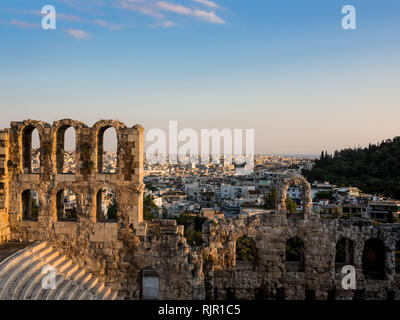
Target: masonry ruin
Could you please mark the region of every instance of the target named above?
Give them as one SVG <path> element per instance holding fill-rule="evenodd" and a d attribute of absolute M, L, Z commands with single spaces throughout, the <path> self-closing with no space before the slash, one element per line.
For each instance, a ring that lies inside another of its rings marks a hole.
<path fill-rule="evenodd" d="M 277 184 L 276 211 L 228 219 L 216 218 L 203 224 L 203 246 L 191 247 L 183 236 L 185 230 L 173 220 L 143 221 L 142 213 L 143 191 L 143 128 L 139 125 L 129 128 L 119 121 L 103 120 L 90 127 L 78 121 L 66 119 L 49 124 L 41 121 L 12 122 L 10 128 L 0 131 L 0 243 L 14 240 L 28 242 L 47 241 L 118 291 L 120 299 L 194 299 L 199 300 L 264 299 L 271 300 L 294 299 L 400 299 L 400 267 L 396 261 L 396 251 L 400 246 L 400 224 L 375 224 L 371 221 L 358 219 L 323 219 L 312 211 L 310 185 L 301 175 L 285 175 Z M 105 173 L 103 169 L 103 135 L 107 128 L 115 128 L 118 140 L 116 173 Z M 71 127 L 76 133 L 75 173 L 64 173 L 64 133 Z M 285 201 L 287 188 L 293 184 L 299 184 L 303 190 L 303 212 L 295 214 L 286 213 Z M 99 209 L 104 189 L 113 190 L 116 202 L 116 219 L 105 219 Z M 344 275 L 340 271 L 345 264 L 351 264 L 356 268 L 357 286 L 355 290 L 343 290 L 341 283 Z M 31 166 L 32 146 L 32 133 L 38 131 L 40 139 L 40 170 L 34 173 Z M 236 244 L 239 239 L 251 245 L 251 259 L 245 262 L 237 252 Z M 63 198 L 66 192 L 75 193 L 76 207 L 68 212 L 63 205 Z"/>

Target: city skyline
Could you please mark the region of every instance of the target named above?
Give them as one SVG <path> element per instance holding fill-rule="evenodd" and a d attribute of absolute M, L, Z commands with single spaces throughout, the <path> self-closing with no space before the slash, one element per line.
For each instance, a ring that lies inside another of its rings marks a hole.
<path fill-rule="evenodd" d="M 400 6 L 397 1 L 384 1 L 378 4 L 374 1 L 333 1 L 329 3 L 317 1 L 299 3 L 292 1 L 254 1 L 251 6 L 242 1 L 83 1 L 78 7 L 76 0 L 49 1 L 57 10 L 57 30 L 41 30 L 41 2 L 3 1 L 0 5 L 0 68 L 0 102 L 3 111 L 0 127 L 6 129 L 11 121 L 29 118 L 51 122 L 63 118 L 79 119 L 90 126 L 102 118 L 119 119 L 130 126 L 141 124 L 146 130 L 156 128 L 167 130 L 168 120 L 177 120 L 179 128 L 255 129 L 255 153 L 282 154 L 318 154 L 323 150 L 330 152 L 347 147 L 364 146 L 397 136 L 398 103 L 400 96 L 396 87 L 400 67 L 398 33 L 400 24 L 396 16 Z M 357 30 L 343 30 L 341 26 L 341 7 L 347 4 L 353 4 L 357 11 Z"/>

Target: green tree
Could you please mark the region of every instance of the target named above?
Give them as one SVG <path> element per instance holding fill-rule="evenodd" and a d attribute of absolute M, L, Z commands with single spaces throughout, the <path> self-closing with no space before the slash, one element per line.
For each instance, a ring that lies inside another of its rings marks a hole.
<path fill-rule="evenodd" d="M 301 173 L 310 181 L 328 181 L 339 186 L 353 186 L 357 187 L 366 193 L 377 194 L 381 194 L 386 196 L 400 199 L 400 137 L 396 137 L 392 140 L 388 139 L 374 145 L 372 144 L 365 148 L 349 148 L 334 152 L 334 156 L 328 156 L 322 153 L 320 158 L 315 160 L 315 164 L 311 170 L 305 170 Z"/>
<path fill-rule="evenodd" d="M 274 188 L 274 190 L 270 192 L 265 196 L 264 201 L 264 208 L 268 210 L 274 210 L 276 205 L 276 191 Z M 285 204 L 286 202 L 286 207 L 287 211 L 291 213 L 295 213 L 297 210 L 297 205 L 290 197 L 286 197 Z"/>
<path fill-rule="evenodd" d="M 153 192 L 158 190 L 158 189 L 154 187 L 150 184 L 146 184 L 146 188 L 151 191 L 153 191 Z"/>
<path fill-rule="evenodd" d="M 256 246 L 254 241 L 250 238 L 246 236 L 243 236 L 236 240 L 236 260 L 241 261 L 248 261 L 246 262 L 254 261 L 256 254 Z"/>
<path fill-rule="evenodd" d="M 326 199 L 331 200 L 335 199 L 333 197 L 333 193 L 329 191 L 319 191 L 315 196 L 315 200 L 318 201 L 321 199 Z"/>
<path fill-rule="evenodd" d="M 38 218 L 39 212 L 39 207 L 36 202 L 36 199 L 32 199 L 32 210 L 31 208 L 32 218 L 34 219 Z"/>
<path fill-rule="evenodd" d="M 202 241 L 202 225 L 207 219 L 198 216 L 194 216 L 185 212 L 183 212 L 179 217 L 175 218 L 177 222 L 178 225 L 183 225 L 184 227 L 184 235 L 187 240 L 189 244 L 200 244 Z"/>
<path fill-rule="evenodd" d="M 116 220 L 117 218 L 117 208 L 116 204 L 112 204 L 111 207 L 110 205 L 107 211 L 107 220 Z"/>
<path fill-rule="evenodd" d="M 268 210 L 273 210 L 275 209 L 276 201 L 276 191 L 275 189 L 273 190 L 267 194 L 266 195 L 264 199 L 264 208 Z"/>
<path fill-rule="evenodd" d="M 145 196 L 143 200 L 143 219 L 147 221 L 150 221 L 156 218 L 154 214 L 153 215 L 153 210 L 157 210 L 159 208 L 155 205 L 154 200 L 154 199 L 152 195 L 147 195 L 149 196 Z"/>
<path fill-rule="evenodd" d="M 296 202 L 295 202 L 291 199 L 288 197 L 287 196 L 285 203 L 286 201 L 286 208 L 288 212 L 292 213 L 296 213 L 297 211 L 297 206 Z"/>
<path fill-rule="evenodd" d="M 302 259 L 302 252 L 304 245 L 302 240 L 297 237 L 294 237 L 286 241 L 286 261 L 301 261 Z"/>

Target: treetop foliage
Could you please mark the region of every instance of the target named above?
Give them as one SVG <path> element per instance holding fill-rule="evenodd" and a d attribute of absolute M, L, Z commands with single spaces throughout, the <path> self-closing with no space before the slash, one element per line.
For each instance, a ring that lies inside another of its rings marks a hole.
<path fill-rule="evenodd" d="M 348 186 L 357 187 L 366 193 L 375 194 L 380 194 L 390 197 L 400 199 L 400 137 L 395 137 L 393 140 L 389 139 L 375 145 L 371 144 L 365 148 L 349 148 L 338 151 L 335 151 L 333 155 L 329 155 L 326 151 L 321 153 L 321 157 L 315 161 L 315 166 L 309 171 L 303 171 L 303 175 L 311 182 L 316 181 L 328 181 L 341 187 Z"/>

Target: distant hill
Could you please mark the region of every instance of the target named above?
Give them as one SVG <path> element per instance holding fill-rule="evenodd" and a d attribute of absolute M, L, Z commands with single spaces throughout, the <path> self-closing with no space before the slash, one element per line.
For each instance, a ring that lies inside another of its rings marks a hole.
<path fill-rule="evenodd" d="M 320 158 L 315 161 L 315 165 L 311 171 L 303 171 L 304 176 L 311 182 L 318 180 L 321 181 L 328 181 L 339 186 L 356 186 L 364 192 L 373 194 L 378 193 L 392 198 L 400 199 L 400 137 L 395 137 L 393 140 L 389 139 L 375 145 L 370 144 L 368 148 L 345 149 L 340 151 L 335 151 L 334 155 L 328 155 L 327 152 L 322 152 Z"/>

